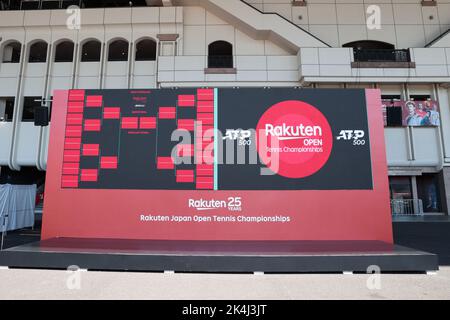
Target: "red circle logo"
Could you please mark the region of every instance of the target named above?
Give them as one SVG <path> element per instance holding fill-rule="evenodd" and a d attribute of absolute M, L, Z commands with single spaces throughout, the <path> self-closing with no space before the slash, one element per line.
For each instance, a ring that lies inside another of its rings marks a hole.
<path fill-rule="evenodd" d="M 262 116 L 257 125 L 257 141 L 258 151 L 261 161 L 271 170 L 277 174 L 289 178 L 301 178 L 309 176 L 320 170 L 328 160 L 331 153 L 333 142 L 333 136 L 329 123 L 323 114 L 316 108 L 309 104 L 299 101 L 285 101 L 276 104 L 269 108 Z"/>

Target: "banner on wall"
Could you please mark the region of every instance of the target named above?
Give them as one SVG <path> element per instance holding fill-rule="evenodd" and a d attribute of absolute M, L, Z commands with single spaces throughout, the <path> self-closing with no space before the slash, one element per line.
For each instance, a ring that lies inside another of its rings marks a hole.
<path fill-rule="evenodd" d="M 386 100 L 382 100 L 382 105 L 384 124 L 386 126 L 388 125 L 387 112 L 387 108 L 401 108 L 402 121 L 401 126 L 440 126 L 440 115 L 439 106 L 438 102 L 433 100 L 417 101 Z"/>
<path fill-rule="evenodd" d="M 440 116 L 439 109 L 437 101 L 429 100 L 424 101 L 405 101 L 402 106 L 402 110 L 403 126 L 440 126 Z"/>
<path fill-rule="evenodd" d="M 43 238 L 68 237 L 138 239 L 234 240 L 367 239 L 392 240 L 383 128 L 381 121 L 379 90 L 309 90 L 289 88 L 263 89 L 231 89 L 94 90 L 57 91 L 55 95 L 46 185 L 46 196 Z"/>

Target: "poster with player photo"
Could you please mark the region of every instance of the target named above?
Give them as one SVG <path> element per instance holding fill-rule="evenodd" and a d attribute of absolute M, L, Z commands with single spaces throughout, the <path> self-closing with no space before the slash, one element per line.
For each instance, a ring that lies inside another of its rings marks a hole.
<path fill-rule="evenodd" d="M 428 100 L 424 101 L 404 101 L 402 106 L 402 110 L 403 126 L 440 126 L 440 114 L 439 109 L 438 102 L 433 100 Z"/>

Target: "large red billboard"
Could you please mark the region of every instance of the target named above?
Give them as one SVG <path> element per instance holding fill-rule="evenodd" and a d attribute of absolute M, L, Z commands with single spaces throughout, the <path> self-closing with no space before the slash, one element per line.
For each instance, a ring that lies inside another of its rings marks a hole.
<path fill-rule="evenodd" d="M 119 90 L 82 90 L 56 91 L 54 95 L 46 184 L 46 195 L 42 238 L 46 239 L 55 237 L 129 239 L 211 240 L 380 240 L 392 243 L 392 233 L 386 160 L 380 94 L 378 90 L 299 89 L 295 88 L 199 89 Z"/>

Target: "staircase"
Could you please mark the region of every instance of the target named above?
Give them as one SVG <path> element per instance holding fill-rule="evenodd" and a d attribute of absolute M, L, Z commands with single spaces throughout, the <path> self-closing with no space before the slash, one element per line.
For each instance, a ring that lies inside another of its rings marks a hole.
<path fill-rule="evenodd" d="M 273 41 L 273 42 L 288 48 L 294 53 L 298 52 L 300 48 L 315 47 L 330 47 L 330 46 L 303 29 L 276 13 L 264 13 L 242 0 L 172 0 L 173 5 L 192 6 L 197 6 L 202 7 L 245 32 L 256 39 Z"/>

